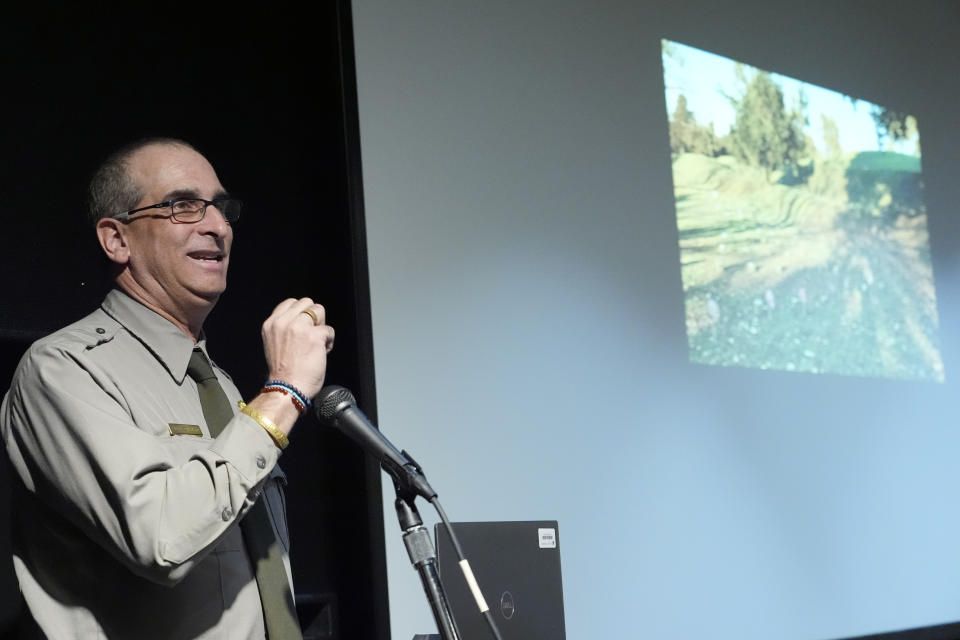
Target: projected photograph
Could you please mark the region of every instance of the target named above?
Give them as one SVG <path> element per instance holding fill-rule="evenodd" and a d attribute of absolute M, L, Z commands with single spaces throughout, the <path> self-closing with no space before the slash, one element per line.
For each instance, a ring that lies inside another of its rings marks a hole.
<path fill-rule="evenodd" d="M 943 382 L 944 371 L 939 344 L 938 317 L 924 201 L 919 128 L 913 115 L 754 67 L 679 43 L 663 40 L 662 52 L 676 212 L 690 360 L 700 364 Z"/>

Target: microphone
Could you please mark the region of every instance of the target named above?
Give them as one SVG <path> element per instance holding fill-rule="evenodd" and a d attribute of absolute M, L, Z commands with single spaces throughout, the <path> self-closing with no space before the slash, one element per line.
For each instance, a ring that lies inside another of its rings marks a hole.
<path fill-rule="evenodd" d="M 345 388 L 337 385 L 328 385 L 322 389 L 313 401 L 315 415 L 320 422 L 335 427 L 358 444 L 368 453 L 374 456 L 397 483 L 409 491 L 430 500 L 438 496 L 426 480 L 417 464 L 404 452 L 399 451 L 378 429 L 356 405 L 356 400 L 352 393 Z"/>

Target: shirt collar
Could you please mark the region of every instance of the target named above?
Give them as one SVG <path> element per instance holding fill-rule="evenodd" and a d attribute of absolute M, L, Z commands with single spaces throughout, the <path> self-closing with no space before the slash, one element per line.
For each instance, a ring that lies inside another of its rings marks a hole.
<path fill-rule="evenodd" d="M 168 320 L 131 297 L 120 289 L 114 288 L 108 293 L 101 306 L 104 311 L 112 317 L 147 348 L 168 371 L 179 385 L 184 379 L 191 354 L 195 347 L 200 347 L 206 355 L 205 335 L 201 332 L 200 340 L 196 343 L 181 330 Z"/>

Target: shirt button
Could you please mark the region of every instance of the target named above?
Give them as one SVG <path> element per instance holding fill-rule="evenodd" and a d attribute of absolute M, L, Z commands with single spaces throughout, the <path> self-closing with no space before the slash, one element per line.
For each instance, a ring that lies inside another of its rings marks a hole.
<path fill-rule="evenodd" d="M 266 460 L 263 455 L 259 455 L 256 460 L 256 463 L 259 469 L 264 469 L 266 466 Z"/>
<path fill-rule="evenodd" d="M 228 506 L 224 508 L 221 514 L 223 520 L 228 521 L 232 518 L 233 514 L 232 508 Z"/>
<path fill-rule="evenodd" d="M 98 327 L 97 329 L 96 327 L 96 332 L 101 335 L 105 333 L 105 329 Z"/>

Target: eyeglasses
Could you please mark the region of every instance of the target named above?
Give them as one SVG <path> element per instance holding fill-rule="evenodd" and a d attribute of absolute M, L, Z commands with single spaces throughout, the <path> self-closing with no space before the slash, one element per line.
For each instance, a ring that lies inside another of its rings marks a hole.
<path fill-rule="evenodd" d="M 208 206 L 213 205 L 218 209 L 228 223 L 233 223 L 239 219 L 243 204 L 241 200 L 234 198 L 219 198 L 212 200 L 206 200 L 198 198 L 180 199 L 167 201 L 131 210 L 117 214 L 111 217 L 118 220 L 127 220 L 131 216 L 136 213 L 152 209 L 162 209 L 169 208 L 171 217 L 177 222 L 186 223 L 196 223 L 202 220 Z"/>

